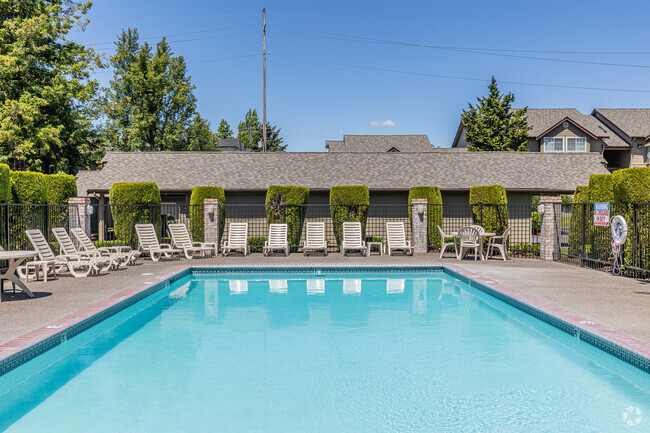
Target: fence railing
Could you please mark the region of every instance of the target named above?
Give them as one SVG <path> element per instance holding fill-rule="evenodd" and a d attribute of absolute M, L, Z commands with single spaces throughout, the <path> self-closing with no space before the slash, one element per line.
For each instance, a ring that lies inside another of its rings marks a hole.
<path fill-rule="evenodd" d="M 613 264 L 611 226 L 594 225 L 594 211 L 595 203 L 584 203 L 556 204 L 555 214 L 559 216 L 558 220 L 557 238 L 558 248 L 554 259 L 583 266 L 610 271 Z M 628 227 L 627 240 L 622 249 L 623 257 L 623 275 L 639 278 L 650 278 L 650 203 L 609 203 L 609 218 L 619 214 L 625 218 Z"/>

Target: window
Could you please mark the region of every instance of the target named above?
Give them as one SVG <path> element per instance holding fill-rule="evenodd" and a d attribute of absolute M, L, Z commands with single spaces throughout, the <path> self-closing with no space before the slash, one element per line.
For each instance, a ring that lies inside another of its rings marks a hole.
<path fill-rule="evenodd" d="M 545 137 L 544 140 L 544 152 L 564 152 L 564 147 L 563 138 Z"/>
<path fill-rule="evenodd" d="M 567 138 L 566 149 L 567 152 L 586 152 L 586 138 L 584 137 L 580 137 L 578 138 Z"/>

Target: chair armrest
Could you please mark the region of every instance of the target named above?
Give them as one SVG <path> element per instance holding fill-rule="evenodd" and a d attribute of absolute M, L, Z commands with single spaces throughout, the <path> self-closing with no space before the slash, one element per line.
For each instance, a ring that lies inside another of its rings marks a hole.
<path fill-rule="evenodd" d="M 96 251 L 104 252 L 109 254 L 114 253 L 119 253 L 119 251 L 117 248 L 113 247 L 101 247 L 96 249 L 98 250 Z"/>
<path fill-rule="evenodd" d="M 172 249 L 172 246 L 170 244 L 166 243 L 162 243 L 160 244 L 159 245 L 160 249 Z"/>

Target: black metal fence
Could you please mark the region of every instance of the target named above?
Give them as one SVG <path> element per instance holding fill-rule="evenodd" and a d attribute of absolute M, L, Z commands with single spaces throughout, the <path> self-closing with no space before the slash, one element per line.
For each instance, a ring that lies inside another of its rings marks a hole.
<path fill-rule="evenodd" d="M 5 203 L 0 205 L 0 245 L 6 250 L 32 250 L 33 248 L 26 235 L 26 230 L 39 229 L 51 245 L 58 251 L 58 245 L 51 231 L 52 228 L 61 227 L 68 229 L 69 225 L 70 211 L 69 206 L 65 205 L 31 204 L 9 204 Z"/>
<path fill-rule="evenodd" d="M 594 225 L 594 211 L 595 204 L 583 202 L 571 204 L 556 204 L 555 213 L 559 222 L 557 230 L 557 242 L 559 247 L 554 258 L 561 261 L 607 271 L 611 271 L 613 263 L 611 226 Z M 618 214 L 625 218 L 628 228 L 627 239 L 622 249 L 623 255 L 623 275 L 639 278 L 650 278 L 650 203 L 609 203 L 609 219 Z"/>

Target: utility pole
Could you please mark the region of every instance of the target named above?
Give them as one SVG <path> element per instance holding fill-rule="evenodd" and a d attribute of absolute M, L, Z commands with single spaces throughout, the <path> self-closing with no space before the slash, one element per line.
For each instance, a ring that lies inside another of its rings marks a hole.
<path fill-rule="evenodd" d="M 266 19 L 265 8 L 263 8 L 263 124 L 262 128 L 263 136 L 263 147 L 262 151 L 266 153 L 267 147 L 267 136 L 266 123 L 267 125 L 266 116 Z"/>

